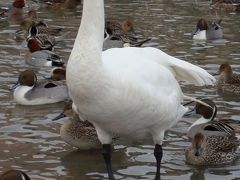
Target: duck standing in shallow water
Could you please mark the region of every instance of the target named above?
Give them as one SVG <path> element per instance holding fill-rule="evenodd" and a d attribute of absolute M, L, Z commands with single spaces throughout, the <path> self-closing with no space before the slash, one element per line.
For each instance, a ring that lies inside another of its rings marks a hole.
<path fill-rule="evenodd" d="M 70 119 L 64 122 L 65 123 L 61 126 L 60 133 L 62 139 L 69 144 L 81 150 L 96 149 L 96 147 L 98 150 L 101 146 L 101 144 L 99 140 L 98 141 L 97 133 L 94 127 L 90 122 L 86 121 L 82 121 L 77 114 L 73 111 L 72 106 L 72 101 L 65 104 L 64 111 L 60 115 L 53 119 L 54 121 L 64 117 L 69 117 Z"/>
<path fill-rule="evenodd" d="M 203 101 L 211 106 L 213 108 L 207 107 L 197 103 L 195 107 L 196 113 L 203 116 L 195 122 L 188 130 L 188 135 L 192 140 L 192 145 L 186 149 L 185 155 L 186 157 L 186 161 L 188 164 L 199 165 L 216 165 L 227 164 L 231 163 L 235 160 L 240 156 L 240 122 L 231 120 L 214 120 L 217 112 L 217 108 L 213 101 L 208 99 L 204 99 Z"/>
<path fill-rule="evenodd" d="M 197 23 L 196 28 L 193 32 L 193 39 L 196 40 L 207 40 L 207 39 L 211 40 L 222 39 L 223 37 L 223 33 L 222 29 L 219 24 L 220 24 L 221 20 L 217 23 L 213 21 L 209 23 L 204 19 L 202 18 L 200 19 L 199 19 Z"/>
<path fill-rule="evenodd" d="M 22 72 L 21 72 L 18 79 L 17 83 L 10 89 L 14 90 L 13 96 L 15 101 L 19 104 L 24 105 L 34 105 L 49 104 L 64 101 L 68 99 L 69 99 L 68 90 L 66 86 L 66 85 L 60 83 L 42 80 L 38 82 L 37 81 L 37 77 L 35 73 L 31 70 L 26 70 Z"/>
<path fill-rule="evenodd" d="M 223 91 L 224 92 L 229 92 L 233 93 L 240 94 L 240 75 L 238 74 L 233 73 L 231 66 L 227 63 L 223 63 L 225 64 L 221 64 L 219 68 L 219 75 L 217 79 L 217 87 L 218 89 Z"/>
<path fill-rule="evenodd" d="M 111 167 L 111 143 L 114 136 L 125 139 L 140 142 L 144 140 L 155 144 L 154 153 L 157 163 L 156 180 L 160 180 L 160 167 L 162 156 L 162 145 L 165 131 L 177 123 L 188 110 L 188 109 L 181 104 L 184 98 L 191 99 L 183 94 L 178 81 L 184 81 L 198 85 L 213 85 L 216 79 L 201 68 L 171 56 L 158 49 L 149 47 L 145 48 L 128 47 L 126 48 L 112 48 L 102 52 L 104 35 L 104 0 L 84 0 L 83 5 L 83 11 L 81 23 L 67 66 L 66 77 L 67 83 L 71 97 L 79 113 L 94 125 L 103 148 L 103 155 L 107 170 L 109 179 L 115 179 Z"/>

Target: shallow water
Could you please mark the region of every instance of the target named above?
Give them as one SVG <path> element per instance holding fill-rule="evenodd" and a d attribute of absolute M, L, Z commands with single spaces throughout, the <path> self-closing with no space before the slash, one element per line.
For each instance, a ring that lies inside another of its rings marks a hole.
<path fill-rule="evenodd" d="M 17 79 L 19 72 L 29 67 L 24 64 L 22 39 L 15 36 L 14 32 L 19 28 L 15 18 L 1 18 L 0 23 L 0 80 L 1 84 L 0 91 L 0 173 L 11 168 L 17 168 L 25 171 L 34 179 L 59 179 L 63 180 L 102 179 L 107 176 L 100 151 L 79 152 L 62 141 L 59 135 L 59 129 L 62 123 L 54 123 L 50 120 L 62 111 L 63 103 L 39 106 L 25 106 L 17 105 L 13 100 L 12 93 L 8 89 Z M 240 40 L 239 32 L 240 22 L 240 13 L 223 13 L 217 14 L 223 18 L 222 25 L 224 32 L 224 41 L 209 41 L 201 44 L 191 41 L 191 33 L 199 17 L 216 18 L 215 13 L 209 10 L 209 1 L 175 0 L 131 0 L 107 0 L 106 5 L 106 19 L 111 20 L 120 20 L 131 19 L 135 25 L 135 32 L 142 38 L 153 37 L 147 45 L 157 47 L 172 55 L 203 67 L 211 73 L 215 73 L 221 63 L 228 62 L 233 65 L 234 71 L 239 72 L 240 68 L 240 54 L 239 50 Z M 184 149 L 190 144 L 185 134 L 190 123 L 180 122 L 166 133 L 165 141 L 163 146 L 164 152 L 161 173 L 162 179 L 184 180 L 189 179 L 195 180 L 212 179 L 240 179 L 240 159 L 230 165 L 219 167 L 194 167 L 185 163 Z M 153 154 L 153 146 L 129 146 L 115 145 L 113 156 L 113 168 L 118 179 L 153 179 L 155 172 L 155 160 Z M 51 10 L 31 4 L 25 9 L 34 8 L 38 9 L 40 19 L 44 19 L 50 26 L 62 27 L 64 36 L 60 38 L 55 50 L 66 63 L 80 23 L 81 11 L 81 5 L 75 10 Z M 236 95 L 218 93 L 214 87 L 196 87 L 182 85 L 185 93 L 194 97 L 212 97 L 219 108 L 218 117 L 240 120 L 240 97 Z M 49 70 L 39 69 L 39 76 L 48 74 Z M 195 119 L 186 119 L 192 123 Z M 3 0 L 2 3 L 9 1 Z"/>

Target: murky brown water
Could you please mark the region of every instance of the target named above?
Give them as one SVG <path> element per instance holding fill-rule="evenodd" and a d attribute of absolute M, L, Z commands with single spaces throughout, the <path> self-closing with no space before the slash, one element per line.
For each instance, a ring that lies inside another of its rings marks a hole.
<path fill-rule="evenodd" d="M 50 120 L 62 111 L 63 103 L 39 106 L 25 106 L 17 105 L 13 100 L 12 93 L 8 89 L 17 79 L 19 72 L 28 67 L 23 63 L 22 40 L 15 37 L 14 33 L 18 27 L 14 19 L 5 18 L 0 20 L 0 119 L 0 173 L 11 168 L 23 169 L 34 179 L 59 179 L 63 180 L 102 179 L 107 176 L 100 151 L 78 152 L 61 140 L 59 133 L 60 123 L 54 123 Z M 157 47 L 171 54 L 203 67 L 211 73 L 215 73 L 222 62 L 228 62 L 233 65 L 234 71 L 240 72 L 240 54 L 239 50 L 240 40 L 240 13 L 224 13 L 220 14 L 223 18 L 222 24 L 225 40 L 215 42 L 209 41 L 202 45 L 194 43 L 191 39 L 191 33 L 199 17 L 214 18 L 214 13 L 210 12 L 208 6 L 210 1 L 174 0 L 107 0 L 106 5 L 106 18 L 110 20 L 120 20 L 130 19 L 134 21 L 136 33 L 143 37 L 150 37 L 154 39 L 147 44 Z M 230 165 L 219 167 L 194 167 L 185 163 L 184 149 L 189 145 L 186 135 L 186 131 L 189 124 L 185 122 L 180 122 L 176 126 L 166 133 L 161 173 L 163 179 L 183 180 L 236 179 L 240 179 L 240 160 Z M 113 168 L 118 179 L 153 179 L 155 172 L 155 160 L 153 154 L 153 146 L 131 146 L 127 147 L 119 145 L 115 147 L 113 155 Z M 82 7 L 78 6 L 77 10 L 49 10 L 40 6 L 39 11 L 39 19 L 44 19 L 51 26 L 64 27 L 63 33 L 69 33 L 57 45 L 55 51 L 67 62 L 80 21 Z M 186 94 L 196 97 L 213 97 L 219 108 L 218 116 L 240 120 L 240 97 L 236 95 L 220 94 L 212 87 L 199 88 L 190 86 L 182 87 Z M 40 69 L 38 75 L 47 74 L 48 70 Z M 194 118 L 187 121 L 193 122 Z M 5 0 L 0 2 L 9 2 Z"/>

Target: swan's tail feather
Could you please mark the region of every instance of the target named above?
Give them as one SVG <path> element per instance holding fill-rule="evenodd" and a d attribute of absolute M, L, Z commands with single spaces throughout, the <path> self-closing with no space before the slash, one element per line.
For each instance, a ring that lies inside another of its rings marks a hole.
<path fill-rule="evenodd" d="M 197 66 L 177 58 L 171 56 L 167 54 L 160 50 L 152 48 L 152 51 L 150 51 L 156 58 L 156 62 L 166 67 L 174 74 L 175 78 L 179 81 L 183 81 L 197 85 L 197 86 L 212 85 L 216 82 L 216 79 L 210 74 L 205 70 Z"/>
<path fill-rule="evenodd" d="M 197 66 L 182 60 L 170 56 L 169 60 L 170 66 L 173 70 L 175 74 L 176 79 L 179 81 L 185 81 L 199 86 L 210 85 L 214 85 L 214 84 L 216 81 L 216 79 L 210 74 L 205 70 Z"/>

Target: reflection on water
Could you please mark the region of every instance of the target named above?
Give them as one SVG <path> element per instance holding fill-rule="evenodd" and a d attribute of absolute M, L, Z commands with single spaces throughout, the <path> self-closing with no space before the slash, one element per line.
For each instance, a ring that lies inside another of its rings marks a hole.
<path fill-rule="evenodd" d="M 12 93 L 8 89 L 17 79 L 19 72 L 28 67 L 24 63 L 22 49 L 22 39 L 15 37 L 14 33 L 18 28 L 17 23 L 12 19 L 0 18 L 0 80 L 1 84 L 0 93 L 0 148 L 0 172 L 13 168 L 24 170 L 34 179 L 59 179 L 63 180 L 80 179 L 101 179 L 107 176 L 100 151 L 80 152 L 64 143 L 59 136 L 59 130 L 61 123 L 54 123 L 50 120 L 63 109 L 63 103 L 41 106 L 21 106 L 12 101 Z M 209 1 L 175 0 L 131 0 L 108 0 L 106 4 L 106 19 L 123 21 L 128 18 L 134 22 L 136 32 L 140 38 L 153 38 L 147 45 L 160 48 L 168 53 L 200 66 L 212 73 L 216 72 L 220 63 L 227 62 L 233 65 L 234 71 L 238 72 L 240 68 L 240 55 L 239 50 L 240 38 L 239 34 L 240 18 L 239 13 L 223 13 L 218 16 L 223 18 L 222 25 L 225 39 L 221 41 L 208 41 L 204 43 L 195 42 L 191 40 L 191 33 L 199 17 L 214 19 L 216 15 L 208 9 Z M 222 167 L 194 167 L 185 163 L 184 150 L 190 144 L 186 136 L 186 130 L 195 119 L 188 119 L 187 122 L 180 122 L 166 133 L 161 173 L 163 179 L 193 180 L 224 179 L 240 179 L 239 160 L 233 164 Z M 153 179 L 155 174 L 155 159 L 153 155 L 153 146 L 115 146 L 113 156 L 113 168 L 118 179 Z M 66 62 L 73 45 L 80 21 L 81 13 L 81 5 L 75 10 L 49 10 L 42 7 L 38 10 L 40 19 L 44 19 L 50 26 L 62 27 L 65 36 L 59 38 L 55 50 Z M 196 87 L 183 85 L 183 89 L 186 94 L 196 97 L 212 97 L 216 102 L 219 109 L 219 117 L 228 118 L 239 120 L 240 100 L 239 96 L 217 92 L 214 87 Z M 39 69 L 39 78 L 50 71 L 45 69 Z"/>

